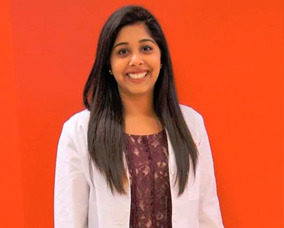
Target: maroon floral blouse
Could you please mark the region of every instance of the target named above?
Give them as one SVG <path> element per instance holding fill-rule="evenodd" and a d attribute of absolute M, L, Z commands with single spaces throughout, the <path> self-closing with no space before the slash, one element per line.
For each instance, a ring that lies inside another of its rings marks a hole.
<path fill-rule="evenodd" d="M 165 130 L 158 133 L 149 135 L 132 135 L 126 134 L 127 143 L 126 152 L 125 153 L 130 176 L 131 190 L 131 203 L 130 226 L 132 228 L 172 228 L 171 219 L 172 215 L 171 202 L 171 196 L 169 180 L 168 163 L 168 150 L 167 139 Z"/>

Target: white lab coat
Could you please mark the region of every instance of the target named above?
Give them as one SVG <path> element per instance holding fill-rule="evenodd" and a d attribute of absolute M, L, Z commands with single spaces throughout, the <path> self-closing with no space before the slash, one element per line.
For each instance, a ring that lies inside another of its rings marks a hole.
<path fill-rule="evenodd" d="M 54 210 L 55 228 L 129 228 L 131 199 L 130 192 L 130 186 L 128 183 L 128 192 L 125 196 L 117 193 L 112 194 L 103 176 L 93 164 L 92 169 L 93 185 L 91 181 L 89 155 L 87 147 L 87 131 L 90 112 L 87 109 L 72 116 L 69 120 L 65 122 L 59 141 L 56 164 L 54 202 Z M 203 120 L 200 114 L 187 106 L 181 105 L 181 109 L 183 113 L 184 117 L 199 151 L 199 157 L 195 180 L 191 169 L 188 179 L 188 183 L 183 194 L 178 197 L 178 185 L 174 183 L 176 171 L 177 170 L 172 146 L 168 135 L 169 166 L 172 206 L 172 228 L 223 228 L 222 220 L 217 196 L 213 162 L 209 143 Z M 127 173 L 129 179 L 128 170 Z"/>

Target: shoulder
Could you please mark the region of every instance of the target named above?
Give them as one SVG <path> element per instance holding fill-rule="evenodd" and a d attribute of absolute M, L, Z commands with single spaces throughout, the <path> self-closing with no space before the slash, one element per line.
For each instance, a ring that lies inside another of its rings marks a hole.
<path fill-rule="evenodd" d="M 181 104 L 179 105 L 182 112 L 184 116 L 185 117 L 197 120 L 199 119 L 203 119 L 202 118 L 201 114 L 191 107 Z"/>
<path fill-rule="evenodd" d="M 73 115 L 68 119 L 65 122 L 63 126 L 63 130 L 69 134 L 74 135 L 72 134 L 76 134 L 79 132 L 86 132 L 88 127 L 89 119 L 90 115 L 90 111 L 86 109 L 85 110 L 78 112 Z"/>
<path fill-rule="evenodd" d="M 180 103 L 180 108 L 184 117 L 186 122 L 191 122 L 193 124 L 199 124 L 203 123 L 203 118 L 201 114 L 191 107 L 181 104 Z"/>
<path fill-rule="evenodd" d="M 204 127 L 204 123 L 203 118 L 201 114 L 191 107 L 181 104 L 180 103 L 180 108 L 186 123 L 195 141 L 200 141 L 202 130 Z"/>

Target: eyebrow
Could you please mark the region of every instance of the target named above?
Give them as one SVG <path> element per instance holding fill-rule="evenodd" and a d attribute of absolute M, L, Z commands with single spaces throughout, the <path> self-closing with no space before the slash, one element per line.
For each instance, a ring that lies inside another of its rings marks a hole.
<path fill-rule="evenodd" d="M 156 42 L 155 41 L 151 39 L 146 38 L 144 39 L 139 40 L 139 43 L 145 42 L 149 41 L 155 44 Z M 123 45 L 127 45 L 130 43 L 126 42 L 122 42 L 115 44 L 113 47 L 113 49 L 117 47 L 118 46 Z"/>

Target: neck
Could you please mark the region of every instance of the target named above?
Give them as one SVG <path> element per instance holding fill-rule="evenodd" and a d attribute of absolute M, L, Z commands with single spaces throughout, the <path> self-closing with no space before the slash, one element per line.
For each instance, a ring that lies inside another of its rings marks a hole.
<path fill-rule="evenodd" d="M 155 116 L 155 114 L 153 102 L 153 94 L 151 93 L 152 94 L 148 94 L 136 96 L 129 96 L 121 94 L 121 98 L 124 111 L 124 115 L 125 117 L 142 116 Z"/>
<path fill-rule="evenodd" d="M 136 96 L 125 96 L 120 94 L 124 111 L 125 132 L 129 134 L 140 135 L 144 135 L 156 133 L 162 129 L 163 127 L 155 113 L 153 101 L 153 94 L 148 94 Z"/>

